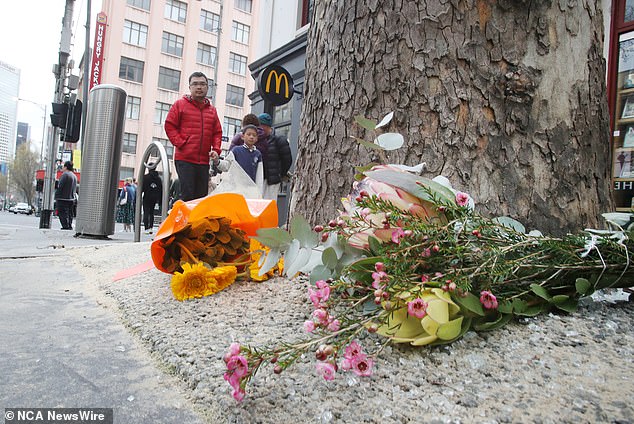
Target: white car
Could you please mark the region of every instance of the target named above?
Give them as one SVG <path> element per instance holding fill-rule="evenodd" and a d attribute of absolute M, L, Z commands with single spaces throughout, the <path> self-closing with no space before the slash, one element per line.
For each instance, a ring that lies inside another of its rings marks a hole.
<path fill-rule="evenodd" d="M 19 214 L 17 213 L 25 214 L 29 215 L 33 213 L 33 211 L 31 207 L 26 203 L 17 203 L 12 210 L 14 214 Z"/>

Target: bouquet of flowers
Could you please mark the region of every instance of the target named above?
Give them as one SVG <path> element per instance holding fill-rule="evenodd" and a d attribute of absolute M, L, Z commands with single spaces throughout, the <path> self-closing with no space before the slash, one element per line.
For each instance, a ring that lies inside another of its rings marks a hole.
<path fill-rule="evenodd" d="M 232 386 L 234 399 L 243 400 L 247 384 L 264 364 L 271 364 L 274 373 L 281 373 L 308 352 L 314 352 L 317 369 L 326 380 L 332 380 L 338 371 L 350 371 L 361 376 L 371 375 L 376 356 L 386 343 L 407 343 L 417 346 L 451 343 L 470 330 L 483 331 L 501 327 L 515 317 L 532 316 L 551 310 L 574 312 L 580 298 L 603 288 L 630 287 L 634 271 L 629 262 L 634 246 L 627 231 L 618 225 L 622 216 L 607 213 L 605 217 L 617 227 L 615 231 L 586 229 L 583 233 L 558 238 L 545 236 L 536 231 L 527 232 L 520 223 L 508 217 L 488 218 L 478 214 L 470 195 L 453 189 L 445 178 L 427 179 L 394 166 L 376 165 L 362 169 L 350 195 L 342 201 L 344 209 L 337 218 L 313 228 L 301 217 L 294 217 L 288 231 L 277 228 L 260 229 L 256 238 L 270 249 L 261 262 L 261 273 L 284 257 L 284 273 L 291 277 L 299 272 L 309 274 L 311 284 L 307 294 L 313 305 L 312 319 L 303 324 L 308 336 L 298 342 L 266 347 L 254 347 L 233 343 L 225 357 L 226 368 L 225 379 Z M 398 137 L 388 134 L 376 146 L 384 150 L 399 147 Z M 361 337 L 379 337 L 378 348 L 365 352 L 360 342 Z M 367 128 L 368 120 L 358 119 Z"/>

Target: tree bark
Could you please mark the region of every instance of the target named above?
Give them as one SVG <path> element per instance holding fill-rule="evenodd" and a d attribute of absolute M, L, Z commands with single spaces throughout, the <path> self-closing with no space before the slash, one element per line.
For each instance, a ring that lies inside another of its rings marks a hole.
<path fill-rule="evenodd" d="M 605 62 L 602 56 L 603 25 L 601 5 L 589 0 L 453 0 L 443 1 L 374 0 L 318 1 L 310 30 L 306 61 L 306 80 L 292 209 L 317 224 L 335 216 L 340 197 L 350 192 L 355 166 L 364 165 L 373 158 L 350 137 L 373 138 L 352 121 L 355 114 L 379 121 L 387 112 L 396 111 L 390 130 L 404 134 L 407 144 L 387 156 L 390 162 L 411 165 L 426 161 L 426 176 L 446 175 L 455 187 L 472 195 L 480 212 L 490 216 L 511 216 L 533 229 L 556 235 L 599 224 L 599 214 L 613 210 L 610 188 L 609 124 L 605 80 Z"/>

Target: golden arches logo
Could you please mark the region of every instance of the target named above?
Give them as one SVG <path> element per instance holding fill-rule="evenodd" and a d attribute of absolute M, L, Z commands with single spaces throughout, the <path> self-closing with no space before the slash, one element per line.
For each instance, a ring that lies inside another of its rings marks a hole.
<path fill-rule="evenodd" d="M 284 73 L 280 74 L 275 70 L 271 70 L 267 78 L 265 89 L 267 93 L 271 92 L 270 90 L 271 78 L 275 75 L 275 93 L 280 95 L 280 89 L 283 79 L 285 84 L 285 97 L 289 99 L 289 83 L 287 75 Z"/>

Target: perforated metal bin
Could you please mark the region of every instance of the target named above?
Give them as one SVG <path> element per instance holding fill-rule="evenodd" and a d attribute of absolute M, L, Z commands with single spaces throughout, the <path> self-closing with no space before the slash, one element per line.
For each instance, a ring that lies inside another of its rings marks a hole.
<path fill-rule="evenodd" d="M 127 93 L 118 86 L 105 84 L 96 86 L 90 91 L 84 143 L 82 151 L 81 181 L 75 229 L 78 235 L 97 236 L 105 237 L 114 233 L 115 225 L 115 215 L 125 117 L 125 112 Z"/>

